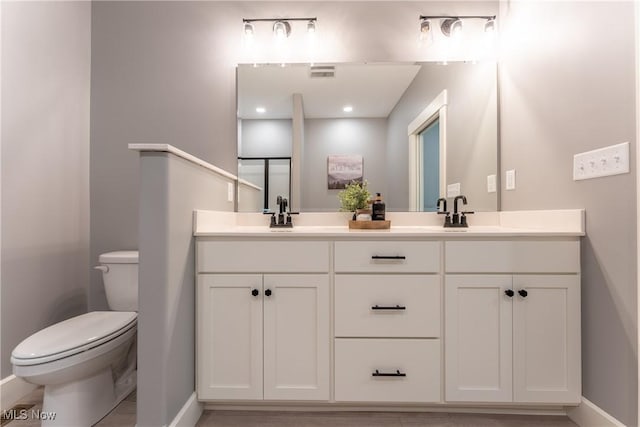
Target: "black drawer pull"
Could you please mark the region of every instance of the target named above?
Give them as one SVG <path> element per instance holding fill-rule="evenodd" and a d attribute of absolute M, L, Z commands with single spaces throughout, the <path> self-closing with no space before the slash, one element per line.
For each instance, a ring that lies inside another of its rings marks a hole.
<path fill-rule="evenodd" d="M 387 256 L 377 255 L 373 255 L 371 258 L 374 260 L 406 260 L 406 256 L 396 255 L 398 256 Z"/>
<path fill-rule="evenodd" d="M 388 373 L 380 372 L 376 369 L 372 374 L 373 377 L 407 377 L 406 373 L 402 373 L 398 370 L 397 369 L 395 373 Z"/>
<path fill-rule="evenodd" d="M 380 306 L 376 305 L 371 307 L 372 310 L 406 310 L 406 306 L 394 305 L 396 306 Z"/>

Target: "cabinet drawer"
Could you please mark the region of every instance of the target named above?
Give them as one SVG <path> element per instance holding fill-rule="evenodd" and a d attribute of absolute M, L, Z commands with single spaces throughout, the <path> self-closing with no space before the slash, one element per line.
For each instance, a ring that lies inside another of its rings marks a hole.
<path fill-rule="evenodd" d="M 386 402 L 440 402 L 440 341 L 423 339 L 335 339 L 335 401 Z M 405 376 L 398 376 L 398 371 Z"/>
<path fill-rule="evenodd" d="M 273 241 L 218 241 L 198 240 L 197 245 L 197 268 L 199 273 L 227 272 L 232 273 L 244 273 L 249 272 L 260 273 L 298 272 L 305 273 L 325 273 L 329 271 L 329 242 Z"/>
<path fill-rule="evenodd" d="M 440 242 L 386 241 L 358 241 L 356 242 L 335 242 L 335 272 L 357 272 L 361 273 L 378 272 L 400 272 L 423 273 L 434 273 L 440 271 Z"/>
<path fill-rule="evenodd" d="M 449 273 L 578 273 L 580 269 L 580 242 L 576 240 L 540 241 L 512 241 L 445 241 L 445 271 Z"/>
<path fill-rule="evenodd" d="M 335 336 L 343 337 L 440 337 L 440 276 L 434 275 L 335 275 Z"/>

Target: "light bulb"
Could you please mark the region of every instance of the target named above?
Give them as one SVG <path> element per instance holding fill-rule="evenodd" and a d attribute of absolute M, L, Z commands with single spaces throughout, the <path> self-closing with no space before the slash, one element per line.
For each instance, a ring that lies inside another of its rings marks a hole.
<path fill-rule="evenodd" d="M 256 110 L 256 112 L 262 114 L 266 112 L 266 108 L 264 107 L 257 107 Z"/>
<path fill-rule="evenodd" d="M 348 113 L 353 111 L 353 107 L 349 105 L 343 107 L 343 111 Z"/>
<path fill-rule="evenodd" d="M 420 39 L 423 40 L 427 40 L 429 37 L 431 29 L 431 23 L 429 19 L 422 19 L 420 25 Z"/>
<path fill-rule="evenodd" d="M 254 28 L 253 24 L 249 22 L 245 22 L 244 25 L 244 33 L 245 37 L 249 38 L 253 36 L 254 34 Z"/>
<path fill-rule="evenodd" d="M 495 30 L 496 22 L 494 18 L 491 18 L 486 21 L 484 25 L 484 31 L 488 33 L 490 32 L 494 32 Z"/>
<path fill-rule="evenodd" d="M 273 27 L 273 31 L 275 35 L 278 39 L 284 39 L 288 37 L 289 37 L 291 30 L 290 24 L 286 21 L 276 21 Z"/>
<path fill-rule="evenodd" d="M 441 30 L 444 35 L 448 37 L 457 37 L 461 35 L 462 29 L 462 20 L 459 18 L 445 18 L 441 23 Z"/>
<path fill-rule="evenodd" d="M 309 20 L 307 24 L 307 32 L 310 34 L 314 34 L 316 31 L 316 21 L 314 20 Z"/>
<path fill-rule="evenodd" d="M 451 25 L 451 33 L 452 37 L 459 37 L 462 33 L 462 22 L 460 19 L 456 19 Z"/>

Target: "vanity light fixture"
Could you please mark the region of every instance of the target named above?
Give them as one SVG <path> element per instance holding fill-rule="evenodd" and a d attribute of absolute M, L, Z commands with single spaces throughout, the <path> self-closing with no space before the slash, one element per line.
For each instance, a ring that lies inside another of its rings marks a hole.
<path fill-rule="evenodd" d="M 478 19 L 485 20 L 484 31 L 489 32 L 494 31 L 496 27 L 496 15 L 480 15 L 458 16 L 450 16 L 442 15 L 432 16 L 420 15 L 420 26 L 421 38 L 431 31 L 431 20 L 440 19 L 440 29 L 443 34 L 448 37 L 454 37 L 461 34 L 463 25 L 463 20 L 472 19 Z"/>
<path fill-rule="evenodd" d="M 484 29 L 485 32 L 490 33 L 495 31 L 496 23 L 495 18 L 490 18 L 485 22 Z"/>
<path fill-rule="evenodd" d="M 420 26 L 420 39 L 422 40 L 426 40 L 429 36 L 431 29 L 431 20 L 429 19 L 421 19 Z"/>
<path fill-rule="evenodd" d="M 307 22 L 307 32 L 310 34 L 315 34 L 316 30 L 316 27 L 317 23 L 315 19 L 312 19 Z"/>
<path fill-rule="evenodd" d="M 273 22 L 272 30 L 276 38 L 283 40 L 290 36 L 292 29 L 291 22 L 296 21 L 305 21 L 307 32 L 311 34 L 317 32 L 317 17 L 304 17 L 300 18 L 257 18 L 243 19 L 243 27 L 245 36 L 250 37 L 255 33 L 254 23 L 259 22 Z"/>
<path fill-rule="evenodd" d="M 462 32 L 462 26 L 463 26 L 461 18 L 450 18 L 444 19 L 441 23 L 441 30 L 444 35 L 448 37 L 459 37 Z"/>
<path fill-rule="evenodd" d="M 353 107 L 350 105 L 346 105 L 348 106 L 344 106 L 343 109 L 344 112 L 349 113 L 353 111 Z"/>
<path fill-rule="evenodd" d="M 254 33 L 254 27 L 252 23 L 250 22 L 244 22 L 243 26 L 244 30 L 244 33 L 246 37 L 252 37 Z"/>
<path fill-rule="evenodd" d="M 289 37 L 291 32 L 291 27 L 288 21 L 276 21 L 273 26 L 273 31 L 275 36 L 279 39 L 284 39 Z"/>
<path fill-rule="evenodd" d="M 266 112 L 266 108 L 264 107 L 257 107 L 256 110 L 257 113 L 262 114 Z"/>

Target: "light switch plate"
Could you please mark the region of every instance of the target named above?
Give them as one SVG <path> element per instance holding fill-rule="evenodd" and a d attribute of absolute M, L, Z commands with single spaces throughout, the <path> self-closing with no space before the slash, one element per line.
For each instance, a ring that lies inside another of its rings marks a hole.
<path fill-rule="evenodd" d="M 515 177 L 515 170 L 513 169 L 511 170 L 507 170 L 505 176 L 506 188 L 505 186 L 506 190 L 515 190 L 516 186 Z"/>
<path fill-rule="evenodd" d="M 451 184 L 447 185 L 447 197 L 452 198 L 450 197 L 455 197 L 461 194 L 461 184 L 459 183 L 453 183 L 455 184 Z"/>
<path fill-rule="evenodd" d="M 233 202 L 234 200 L 234 184 L 232 183 L 228 183 L 228 202 Z"/>
<path fill-rule="evenodd" d="M 629 142 L 614 145 L 574 155 L 573 164 L 573 177 L 574 181 L 627 173 L 629 173 Z"/>
<path fill-rule="evenodd" d="M 487 176 L 487 192 L 489 193 L 493 193 L 497 191 L 497 178 L 495 174 L 492 174 Z"/>

